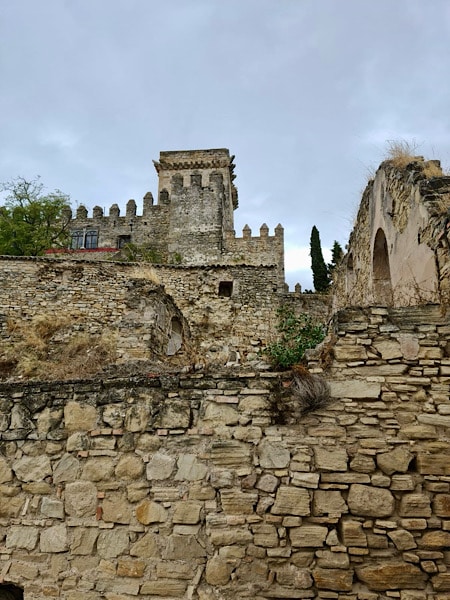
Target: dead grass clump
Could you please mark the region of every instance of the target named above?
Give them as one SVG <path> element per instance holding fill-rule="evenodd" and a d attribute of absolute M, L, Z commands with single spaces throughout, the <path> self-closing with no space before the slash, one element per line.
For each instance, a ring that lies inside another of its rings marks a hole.
<path fill-rule="evenodd" d="M 423 161 L 423 157 L 415 155 L 418 146 L 415 141 L 399 140 L 387 140 L 387 146 L 385 159 L 390 161 L 394 167 L 401 169 L 404 168 L 413 161 Z"/>
<path fill-rule="evenodd" d="M 436 177 L 442 177 L 444 174 L 442 169 L 438 161 L 431 160 L 424 163 L 422 171 L 426 178 L 429 179 Z"/>
<path fill-rule="evenodd" d="M 287 386 L 282 386 L 274 395 L 272 406 L 275 422 L 279 424 L 295 424 L 305 415 L 312 412 L 326 407 L 331 401 L 331 394 L 329 386 L 327 382 L 322 376 L 309 373 L 304 367 L 300 369 L 296 368 L 293 372 L 293 377 Z"/>
<path fill-rule="evenodd" d="M 144 279 L 151 282 L 160 285 L 160 280 L 157 274 L 155 269 L 151 266 L 147 264 L 141 264 L 138 266 L 133 266 L 130 272 L 130 277 L 134 279 Z"/>

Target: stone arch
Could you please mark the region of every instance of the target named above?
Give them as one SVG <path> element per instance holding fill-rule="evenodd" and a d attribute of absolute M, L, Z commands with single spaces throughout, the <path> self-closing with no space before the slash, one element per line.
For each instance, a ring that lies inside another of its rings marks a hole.
<path fill-rule="evenodd" d="M 372 270 L 372 280 L 374 303 L 386 305 L 392 303 L 392 288 L 388 248 L 385 234 L 383 229 L 379 228 L 376 234 L 373 247 Z"/>
<path fill-rule="evenodd" d="M 0 584 L 0 600 L 23 600 L 24 596 L 23 590 L 19 587 L 12 584 Z"/>

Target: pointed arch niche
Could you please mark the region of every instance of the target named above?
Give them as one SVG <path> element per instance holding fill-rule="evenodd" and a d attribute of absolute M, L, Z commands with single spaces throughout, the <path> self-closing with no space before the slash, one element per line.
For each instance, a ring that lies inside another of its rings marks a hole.
<path fill-rule="evenodd" d="M 384 305 L 392 304 L 393 297 L 388 249 L 386 237 L 383 230 L 379 227 L 375 237 L 373 249 L 373 289 L 374 303 Z"/>

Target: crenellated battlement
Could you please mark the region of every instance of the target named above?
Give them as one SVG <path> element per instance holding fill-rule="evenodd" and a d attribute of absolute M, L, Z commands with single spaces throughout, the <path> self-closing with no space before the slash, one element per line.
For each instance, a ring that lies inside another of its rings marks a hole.
<path fill-rule="evenodd" d="M 72 249 L 120 249 L 128 243 L 150 248 L 156 252 L 163 262 L 174 260 L 186 265 L 221 264 L 277 265 L 279 272 L 279 282 L 284 284 L 284 237 L 282 225 L 278 225 L 271 236 L 266 222 L 260 227 L 259 236 L 253 236 L 249 226 L 244 227 L 241 237 L 235 237 L 233 213 L 238 204 L 234 158 L 227 149 L 211 149 L 186 151 L 165 151 L 160 153 L 159 161 L 153 161 L 158 175 L 157 202 L 150 191 L 142 198 L 141 213 L 135 199 L 128 200 L 124 214 L 116 203 L 112 204 L 107 211 L 96 205 L 90 215 L 84 204 L 78 207 L 72 222 Z"/>

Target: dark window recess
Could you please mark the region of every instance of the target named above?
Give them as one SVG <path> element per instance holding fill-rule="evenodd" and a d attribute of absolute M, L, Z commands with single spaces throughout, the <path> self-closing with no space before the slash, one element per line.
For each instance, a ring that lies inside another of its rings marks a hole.
<path fill-rule="evenodd" d="M 117 243 L 117 247 L 120 249 L 124 247 L 125 245 L 130 243 L 131 241 L 131 236 L 129 235 L 122 235 L 118 237 Z"/>
<path fill-rule="evenodd" d="M 10 584 L 4 584 L 0 586 L 0 600 L 24 600 L 24 594 L 22 589 L 14 585 Z"/>
<path fill-rule="evenodd" d="M 84 234 L 82 230 L 78 231 L 72 231 L 71 236 L 71 249 L 78 249 L 83 248 L 84 236 Z"/>
<path fill-rule="evenodd" d="M 218 292 L 219 297 L 230 297 L 232 296 L 233 286 L 233 282 L 231 281 L 221 281 L 219 284 L 219 294 Z"/>
<path fill-rule="evenodd" d="M 98 247 L 98 231 L 96 230 L 89 230 L 86 232 L 85 239 L 85 248 L 88 249 L 94 249 Z"/>

